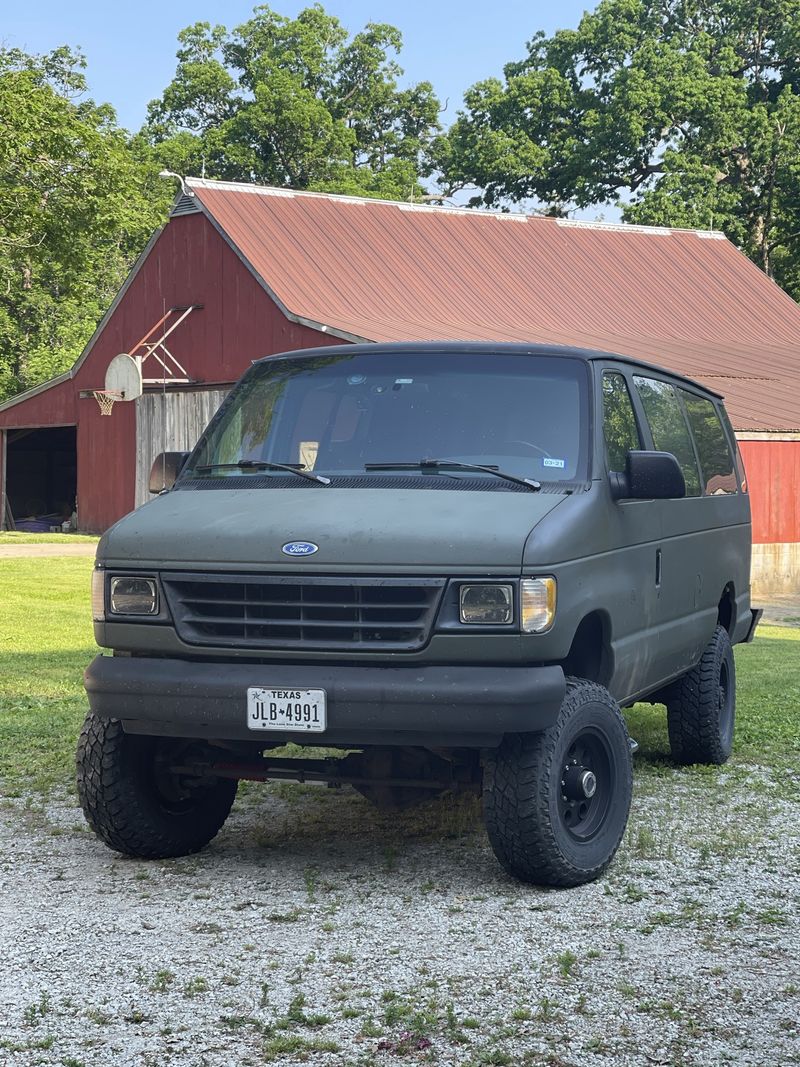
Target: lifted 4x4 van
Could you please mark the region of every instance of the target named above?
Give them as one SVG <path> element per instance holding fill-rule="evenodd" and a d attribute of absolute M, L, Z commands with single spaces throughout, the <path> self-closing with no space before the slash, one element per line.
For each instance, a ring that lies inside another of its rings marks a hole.
<path fill-rule="evenodd" d="M 505 870 L 529 882 L 566 886 L 593 880 L 609 865 L 624 833 L 631 799 L 632 747 L 620 709 L 640 699 L 666 704 L 672 754 L 679 763 L 723 763 L 731 751 L 736 701 L 732 644 L 750 639 L 758 619 L 749 600 L 750 512 L 744 473 L 720 396 L 663 370 L 606 353 L 539 346 L 450 343 L 346 346 L 287 353 L 256 362 L 229 395 L 191 455 L 167 453 L 155 462 L 151 487 L 159 496 L 108 530 L 98 548 L 92 600 L 97 642 L 114 653 L 94 659 L 85 676 L 90 708 L 78 748 L 78 788 L 88 822 L 110 847 L 138 857 L 166 857 L 199 850 L 218 832 L 231 808 L 239 779 L 293 778 L 348 783 L 378 804 L 402 806 L 453 788 L 481 791 L 490 843 Z M 272 754 L 287 742 L 349 750 L 341 759 L 298 759 Z"/>

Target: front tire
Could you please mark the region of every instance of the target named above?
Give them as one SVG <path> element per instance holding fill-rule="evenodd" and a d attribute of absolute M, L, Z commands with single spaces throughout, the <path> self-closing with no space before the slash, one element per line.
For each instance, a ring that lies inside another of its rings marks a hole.
<path fill-rule="evenodd" d="M 695 763 L 721 765 L 727 761 L 732 751 L 735 721 L 735 667 L 732 649 L 728 632 L 719 624 L 698 665 L 671 686 L 667 701 L 667 716 L 669 737 L 672 757 L 676 763 L 686 765 Z"/>
<path fill-rule="evenodd" d="M 484 814 L 489 840 L 497 858 L 507 872 L 524 881 L 547 886 L 574 887 L 596 879 L 611 864 L 626 828 L 632 793 L 632 759 L 627 729 L 617 704 L 603 686 L 579 679 L 567 679 L 566 694 L 556 724 L 542 733 L 510 735 L 486 759 L 484 771 Z"/>
<path fill-rule="evenodd" d="M 129 856 L 149 859 L 181 856 L 199 851 L 216 835 L 229 813 L 235 798 L 238 781 L 223 779 L 187 779 L 171 773 L 170 767 L 194 742 L 177 739 L 125 734 L 119 721 L 101 719 L 90 713 L 85 720 L 77 749 L 77 782 L 79 799 L 88 823 L 97 835 L 112 849 Z"/>

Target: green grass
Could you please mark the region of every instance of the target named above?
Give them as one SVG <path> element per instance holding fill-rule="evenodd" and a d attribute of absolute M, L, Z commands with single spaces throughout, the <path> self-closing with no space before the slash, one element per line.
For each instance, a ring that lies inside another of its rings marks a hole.
<path fill-rule="evenodd" d="M 86 708 L 81 674 L 97 650 L 93 640 L 90 607 L 91 558 L 0 559 L 0 778 L 5 794 L 47 790 L 55 786 L 72 786 L 75 743 Z M 796 760 L 800 749 L 800 630 L 762 626 L 754 643 L 736 648 L 738 680 L 737 732 L 733 764 L 749 763 L 776 766 Z M 669 752 L 663 707 L 639 704 L 627 713 L 631 733 L 642 744 L 642 763 L 655 769 L 666 760 Z"/>
<path fill-rule="evenodd" d="M 735 650 L 737 677 L 737 717 L 734 757 L 735 762 L 749 762 L 770 765 L 795 760 L 800 750 L 800 630 L 777 626 L 760 626 L 753 644 L 737 646 Z M 669 753 L 664 707 L 640 704 L 626 712 L 630 733 L 639 741 L 643 757 L 658 760 Z"/>
<path fill-rule="evenodd" d="M 86 706 L 81 673 L 95 653 L 90 610 L 90 583 L 93 561 L 89 558 L 72 558 L 32 558 L 0 560 L 0 778 L 6 794 L 30 789 L 41 790 L 72 783 L 75 744 Z"/>
<path fill-rule="evenodd" d="M 98 543 L 99 537 L 92 535 L 71 533 L 67 534 L 59 533 L 32 533 L 17 531 L 0 532 L 0 547 L 4 545 L 48 543 L 62 543 L 66 544 L 81 543 Z"/>

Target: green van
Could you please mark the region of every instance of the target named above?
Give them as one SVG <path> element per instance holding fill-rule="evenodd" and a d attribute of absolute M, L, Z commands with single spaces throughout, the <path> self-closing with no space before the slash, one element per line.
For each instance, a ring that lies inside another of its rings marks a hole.
<path fill-rule="evenodd" d="M 751 640 L 759 615 L 749 604 L 750 513 L 745 474 L 721 397 L 665 370 L 613 354 L 550 346 L 450 342 L 338 346 L 280 354 L 255 362 L 231 392 L 191 454 L 164 453 L 152 468 L 153 501 L 122 519 L 100 539 L 94 575 L 93 610 L 97 643 L 112 652 L 92 661 L 84 676 L 90 708 L 78 747 L 78 792 L 89 824 L 110 847 L 141 858 L 196 852 L 214 838 L 232 806 L 239 780 L 297 779 L 351 785 L 380 806 L 403 807 L 454 789 L 481 793 L 489 840 L 502 866 L 517 878 L 544 885 L 571 886 L 596 878 L 612 860 L 627 824 L 634 748 L 619 710 L 642 700 L 666 705 L 672 755 L 679 763 L 723 763 L 731 752 L 735 711 L 734 643 Z M 288 743 L 342 750 L 340 757 L 298 758 L 279 752 Z"/>

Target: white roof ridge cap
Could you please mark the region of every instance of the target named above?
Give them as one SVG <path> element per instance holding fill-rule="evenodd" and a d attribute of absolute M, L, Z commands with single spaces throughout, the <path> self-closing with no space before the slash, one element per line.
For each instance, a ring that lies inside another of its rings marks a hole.
<path fill-rule="evenodd" d="M 476 208 L 456 207 L 423 203 L 416 201 L 402 201 L 345 194 L 329 193 L 311 190 L 295 190 L 252 183 L 223 181 L 210 179 L 188 177 L 184 179 L 186 187 L 194 189 L 216 189 L 222 191 L 240 192 L 264 196 L 323 199 L 338 202 L 367 205 L 376 204 L 395 207 L 407 211 L 420 211 L 437 212 L 450 215 L 462 215 L 528 221 L 530 216 L 524 213 L 498 211 Z"/>
<path fill-rule="evenodd" d="M 642 233 L 654 236 L 669 236 L 673 234 L 688 233 L 703 238 L 728 240 L 724 232 L 712 229 L 706 230 L 684 227 L 662 227 L 621 222 L 607 222 L 603 220 L 583 220 L 564 218 L 555 218 L 556 224 L 563 227 L 593 229 L 631 233 Z"/>

